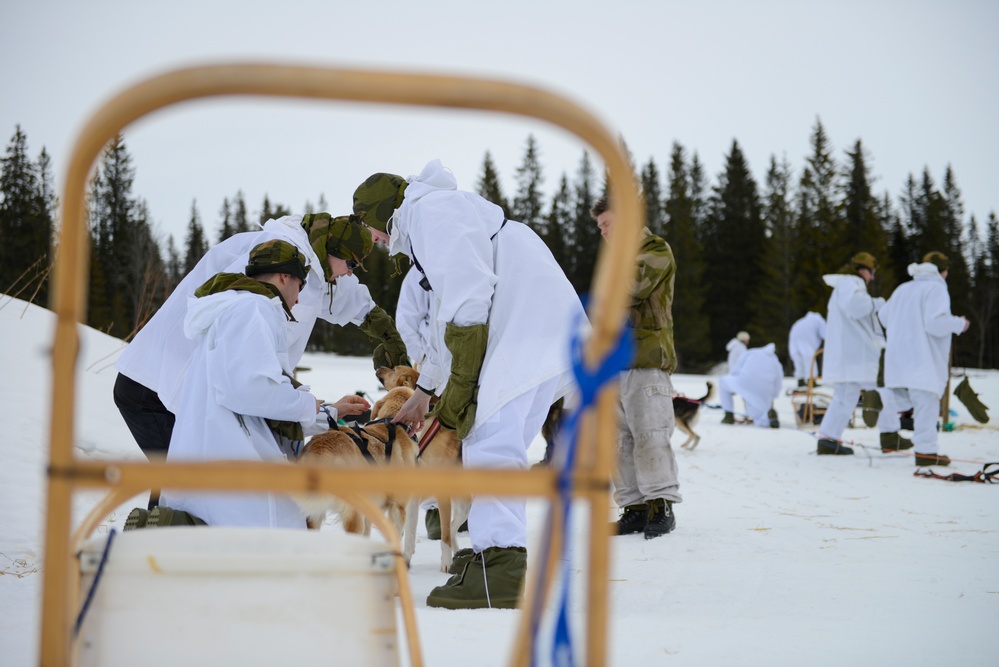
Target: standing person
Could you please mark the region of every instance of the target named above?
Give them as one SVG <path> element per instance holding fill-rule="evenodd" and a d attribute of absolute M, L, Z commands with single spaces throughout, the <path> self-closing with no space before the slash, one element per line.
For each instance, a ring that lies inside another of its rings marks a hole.
<path fill-rule="evenodd" d="M 884 332 L 877 318 L 877 310 L 885 303 L 883 298 L 870 296 L 868 286 L 875 277 L 877 266 L 874 256 L 867 252 L 858 252 L 836 273 L 823 276 L 823 281 L 833 289 L 828 304 L 823 366 L 823 381 L 833 387 L 833 397 L 821 423 L 817 451 L 818 455 L 853 455 L 853 449 L 841 443 L 841 439 L 857 405 L 862 390 L 874 390 L 876 386 L 881 351 L 885 345 Z M 885 452 L 911 448 L 912 443 L 898 435 L 900 423 L 892 393 L 886 391 L 881 395 L 883 407 L 878 417 L 877 426 L 880 432 L 881 448 Z"/>
<path fill-rule="evenodd" d="M 739 394 L 746 403 L 746 414 L 757 427 L 779 428 L 779 422 L 772 404 L 780 394 L 783 380 L 783 369 L 777 357 L 774 344 L 770 343 L 762 347 L 748 350 L 739 359 L 730 373 L 719 380 L 719 394 L 720 402 L 727 415 L 734 417 L 733 394 Z"/>
<path fill-rule="evenodd" d="M 887 347 L 885 357 L 885 385 L 906 395 L 914 408 L 914 430 L 915 462 L 917 466 L 949 465 L 950 458 L 938 452 L 937 420 L 940 410 L 940 400 L 945 389 L 949 371 L 948 364 L 952 334 L 960 335 L 968 329 L 969 321 L 964 317 L 952 315 L 950 298 L 946 282 L 951 262 L 942 252 L 934 251 L 924 255 L 922 263 L 913 263 L 907 268 L 912 280 L 898 286 L 878 315 L 887 332 Z"/>
<path fill-rule="evenodd" d="M 619 379 L 619 402 L 618 463 L 615 481 L 615 501 L 624 511 L 611 529 L 619 535 L 642 533 L 647 540 L 672 532 L 676 524 L 673 505 L 682 501 L 679 489 L 677 464 L 670 440 L 675 427 L 672 399 L 676 393 L 670 377 L 677 364 L 674 346 L 672 306 L 676 266 L 670 246 L 646 227 L 639 248 L 629 322 L 635 334 L 637 349 L 631 369 L 622 372 Z M 615 215 L 609 199 L 603 196 L 590 209 L 605 240 L 613 233 Z"/>
<path fill-rule="evenodd" d="M 444 343 L 452 356 L 448 380 L 433 411 L 443 426 L 456 430 L 463 442 L 462 455 L 466 468 L 527 469 L 527 448 L 538 434 L 552 403 L 573 388 L 567 340 L 574 327 L 586 321 L 580 300 L 549 250 L 537 235 L 523 223 L 505 220 L 502 209 L 476 194 L 458 189 L 454 175 L 435 159 L 418 175 L 407 179 L 388 173 L 373 174 L 354 192 L 354 212 L 375 231 L 377 240 L 388 241 L 390 254 L 406 253 L 432 290 L 438 326 L 444 327 Z M 526 501 L 522 498 L 479 496 L 473 498 L 468 523 L 474 557 L 444 585 L 434 589 L 427 599 L 428 606 L 451 608 L 516 607 L 526 569 Z M 396 421 L 422 427 L 433 390 L 420 379 L 419 389 L 397 414 Z"/>
<path fill-rule="evenodd" d="M 343 325 L 350 323 L 358 326 L 377 342 L 374 354 L 376 366 L 408 363 L 404 345 L 387 313 L 375 304 L 368 291 L 353 274 L 372 250 L 373 244 L 370 233 L 362 224 L 345 216 L 332 219 L 328 213 L 315 213 L 302 216 L 292 215 L 268 221 L 260 231 L 237 234 L 212 247 L 129 344 L 116 363 L 118 374 L 114 389 L 114 401 L 142 451 L 148 455 L 165 455 L 174 424 L 179 388 L 197 344 L 182 334 L 188 299 L 209 278 L 219 272 L 239 273 L 246 266 L 251 248 L 265 241 L 276 239 L 289 242 L 302 253 L 310 267 L 310 277 L 294 308 L 295 320 L 286 323 L 289 359 L 293 369 L 300 360 L 317 319 Z"/>
<path fill-rule="evenodd" d="M 789 333 L 788 348 L 793 365 L 798 387 L 805 387 L 810 376 L 812 362 L 815 355 L 826 335 L 826 322 L 820 313 L 810 311 L 792 325 Z"/>
<path fill-rule="evenodd" d="M 166 460 L 171 461 L 237 460 L 279 461 L 290 457 L 282 447 L 282 436 L 301 441 L 305 430 L 313 427 L 323 401 L 293 385 L 285 322 L 296 322 L 292 311 L 310 271 L 303 253 L 289 242 L 273 239 L 253 247 L 243 273 L 218 273 L 195 290 L 184 321 L 184 335 L 195 344 L 195 351 L 179 388 L 177 418 Z M 226 493 L 164 490 L 163 505 L 187 512 L 211 526 L 238 526 L 306 528 L 305 518 L 292 498 L 276 493 Z M 370 406 L 359 396 L 346 396 L 335 405 L 340 414 L 356 414 Z"/>

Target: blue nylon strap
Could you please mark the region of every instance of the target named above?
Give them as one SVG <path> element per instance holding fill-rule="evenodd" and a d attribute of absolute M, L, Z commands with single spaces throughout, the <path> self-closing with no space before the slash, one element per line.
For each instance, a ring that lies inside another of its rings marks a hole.
<path fill-rule="evenodd" d="M 570 343 L 574 377 L 580 393 L 580 403 L 558 435 L 558 441 L 563 444 L 563 456 L 557 457 L 559 469 L 558 486 L 562 511 L 563 536 L 561 566 L 563 574 L 552 648 L 552 664 L 558 667 L 573 667 L 575 663 L 573 652 L 569 619 L 570 561 L 569 550 L 570 536 L 569 526 L 571 493 L 571 473 L 574 467 L 578 430 L 582 414 L 594 404 L 601 389 L 622 371 L 630 367 L 635 353 L 634 335 L 630 327 L 624 326 L 615 345 L 592 372 L 587 369 L 583 357 L 583 341 L 579 333 L 574 334 Z M 532 665 L 538 665 L 536 648 Z M 536 639 L 537 629 L 535 625 L 534 631 Z M 578 326 L 573 329 L 578 332 Z"/>

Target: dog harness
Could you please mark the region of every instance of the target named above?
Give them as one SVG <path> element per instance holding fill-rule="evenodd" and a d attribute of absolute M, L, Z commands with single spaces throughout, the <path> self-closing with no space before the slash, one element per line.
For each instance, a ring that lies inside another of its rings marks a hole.
<path fill-rule="evenodd" d="M 341 432 L 348 436 L 358 448 L 364 457 L 369 463 L 374 464 L 375 460 L 369 449 L 365 440 L 361 435 L 362 433 L 376 439 L 385 445 L 385 453 L 384 457 L 386 461 L 390 460 L 396 436 L 396 432 L 391 423 L 392 418 L 384 418 L 368 422 L 363 425 L 359 425 L 354 421 L 347 427 L 351 430 L 341 430 Z M 386 424 L 387 430 L 387 438 L 384 442 L 380 438 L 366 430 L 366 427 L 382 423 Z"/>

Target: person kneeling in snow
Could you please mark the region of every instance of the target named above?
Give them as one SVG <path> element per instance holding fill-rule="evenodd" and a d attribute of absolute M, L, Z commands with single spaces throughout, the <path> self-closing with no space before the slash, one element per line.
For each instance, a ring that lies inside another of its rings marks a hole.
<path fill-rule="evenodd" d="M 179 393 L 179 408 L 167 455 L 167 461 L 239 460 L 278 461 L 295 456 L 290 443 L 302 442 L 305 429 L 314 430 L 322 401 L 293 383 L 285 324 L 296 322 L 291 313 L 310 270 L 303 253 L 288 241 L 271 240 L 253 247 L 244 273 L 218 273 L 199 287 L 191 298 L 184 324 L 185 335 L 197 345 Z M 160 504 L 187 512 L 211 526 L 306 528 L 305 517 L 290 497 L 272 493 L 227 494 L 201 491 L 177 491 L 166 489 Z M 333 405 L 340 415 L 357 414 L 370 406 L 363 398 L 349 394 Z"/>
<path fill-rule="evenodd" d="M 775 353 L 775 345 L 770 343 L 762 347 L 750 349 L 741 355 L 730 373 L 719 379 L 719 397 L 727 419 L 731 416 L 734 422 L 734 409 L 733 394 L 739 394 L 745 401 L 747 415 L 757 427 L 779 428 L 779 423 L 776 412 L 772 408 L 773 402 L 779 395 L 782 387 L 783 369 Z"/>

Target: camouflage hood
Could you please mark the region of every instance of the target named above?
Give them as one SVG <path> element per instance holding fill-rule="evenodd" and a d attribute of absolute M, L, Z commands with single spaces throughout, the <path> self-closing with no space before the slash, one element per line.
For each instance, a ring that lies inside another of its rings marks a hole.
<path fill-rule="evenodd" d="M 320 261 L 326 281 L 332 281 L 332 272 L 326 260 L 327 254 L 345 260 L 354 260 L 363 267 L 363 262 L 373 249 L 373 241 L 370 233 L 355 215 L 332 218 L 329 213 L 312 213 L 304 216 L 301 225 L 308 235 L 310 244 Z"/>

